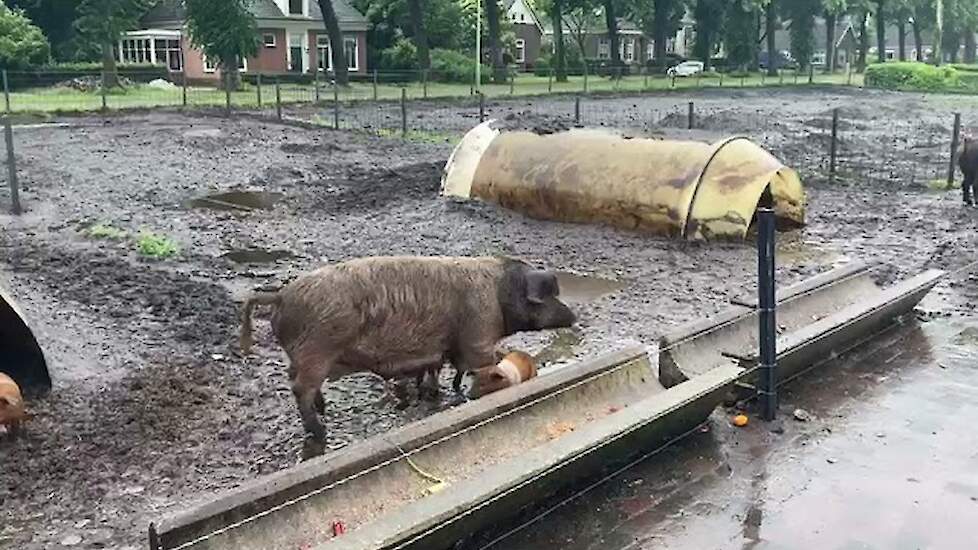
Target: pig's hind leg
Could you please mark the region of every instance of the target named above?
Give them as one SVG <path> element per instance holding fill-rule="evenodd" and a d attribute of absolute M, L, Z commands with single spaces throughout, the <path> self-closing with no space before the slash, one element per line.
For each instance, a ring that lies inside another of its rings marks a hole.
<path fill-rule="evenodd" d="M 326 435 L 325 427 L 318 417 L 317 412 L 321 414 L 325 411 L 325 404 L 322 394 L 321 389 L 336 361 L 335 357 L 313 352 L 299 355 L 292 359 L 293 370 L 295 374 L 292 384 L 292 391 L 296 401 L 301 419 L 306 432 L 314 438 L 320 440 L 324 440 Z"/>

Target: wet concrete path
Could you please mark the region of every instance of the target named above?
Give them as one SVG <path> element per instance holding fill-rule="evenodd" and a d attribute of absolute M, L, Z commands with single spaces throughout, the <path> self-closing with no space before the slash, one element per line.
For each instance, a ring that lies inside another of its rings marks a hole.
<path fill-rule="evenodd" d="M 565 505 L 554 509 L 555 502 L 573 495 L 564 494 L 521 518 L 525 523 L 550 508 L 552 513 L 516 532 L 498 531 L 465 546 L 498 549 L 561 548 L 565 550 L 670 549 L 974 549 L 978 543 L 973 528 L 978 518 L 978 319 L 941 318 L 925 322 L 913 321 L 886 334 L 871 345 L 793 383 L 783 392 L 780 421 L 769 425 L 753 416 L 747 428 L 733 428 L 728 421 L 734 410 L 717 410 L 707 429 L 650 458 Z M 803 422 L 794 418 L 794 409 L 802 409 L 813 417 Z"/>

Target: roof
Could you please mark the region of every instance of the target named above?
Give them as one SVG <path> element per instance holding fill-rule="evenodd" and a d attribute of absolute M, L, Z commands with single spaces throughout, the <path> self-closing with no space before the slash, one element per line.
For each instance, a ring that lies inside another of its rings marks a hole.
<path fill-rule="evenodd" d="M 185 9 L 182 0 L 163 0 L 152 7 L 141 19 L 141 24 L 145 27 L 159 26 L 167 24 L 182 23 L 185 19 Z M 341 27 L 353 27 L 366 29 L 367 21 L 365 17 L 350 4 L 348 0 L 331 0 Z M 286 16 L 273 0 L 254 0 L 250 5 L 251 12 L 258 19 L 279 19 L 283 20 L 302 19 L 308 19 L 303 17 Z M 310 15 L 308 20 L 315 21 L 323 21 L 322 15 L 317 0 L 309 0 L 309 7 Z"/>
<path fill-rule="evenodd" d="M 594 17 L 589 23 L 585 34 L 594 35 L 606 35 L 608 30 L 603 17 Z M 619 33 L 630 34 L 644 34 L 640 28 L 630 20 L 623 18 L 617 18 Z M 565 35 L 576 33 L 576 26 L 572 20 L 565 16 L 563 19 L 563 30 Z M 543 28 L 544 34 L 553 35 L 553 24 L 548 20 Z"/>
<path fill-rule="evenodd" d="M 526 0 L 504 0 L 503 5 L 503 13 L 508 15 L 510 10 L 514 7 L 517 1 L 522 1 L 523 6 L 526 8 L 532 20 L 532 24 L 536 26 L 539 32 L 543 33 L 543 26 L 531 3 Z M 512 24 L 530 24 L 526 22 L 521 22 L 523 23 L 513 21 Z"/>

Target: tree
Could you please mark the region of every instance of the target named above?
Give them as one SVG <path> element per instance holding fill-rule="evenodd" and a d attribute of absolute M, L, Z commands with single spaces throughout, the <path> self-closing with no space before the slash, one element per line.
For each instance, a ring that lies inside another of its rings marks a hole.
<path fill-rule="evenodd" d="M 9 8 L 0 0 L 0 67 L 13 69 L 26 67 L 32 65 L 42 64 L 49 59 L 50 47 L 41 30 L 31 22 L 22 10 Z"/>
<path fill-rule="evenodd" d="M 407 0 L 413 33 L 413 40 L 417 49 L 418 60 L 418 64 L 421 69 L 426 70 L 430 68 L 430 57 L 428 41 L 424 22 L 423 13 L 422 0 Z"/>
<path fill-rule="evenodd" d="M 618 24 L 616 11 L 615 0 L 602 0 L 603 9 L 604 13 L 607 32 L 610 42 L 610 56 L 611 62 L 614 67 L 620 67 L 622 63 L 620 52 L 620 39 L 618 29 Z"/>
<path fill-rule="evenodd" d="M 911 8 L 913 13 L 911 24 L 914 37 L 915 46 L 917 53 L 917 60 L 922 62 L 926 60 L 925 53 L 923 47 L 922 33 L 924 29 L 929 28 L 930 24 L 933 20 L 933 11 L 930 7 L 930 0 L 911 0 L 912 4 Z"/>
<path fill-rule="evenodd" d="M 77 9 L 79 17 L 76 21 L 76 27 L 81 35 L 92 44 L 100 47 L 103 67 L 102 85 L 107 89 L 119 86 L 115 57 L 115 49 L 122 33 L 136 27 L 139 19 L 145 12 L 149 4 L 148 0 L 83 0 Z"/>
<path fill-rule="evenodd" d="M 567 6 L 567 15 L 565 19 L 572 37 L 573 37 L 580 53 L 581 57 L 586 65 L 587 54 L 586 43 L 591 29 L 596 28 L 598 24 L 598 11 L 590 0 L 571 0 L 571 4 Z"/>
<path fill-rule="evenodd" d="M 792 55 L 798 61 L 800 69 L 807 69 L 810 65 L 814 50 L 814 17 L 822 9 L 818 0 L 784 0 L 783 7 L 790 22 L 790 44 Z"/>
<path fill-rule="evenodd" d="M 422 68 L 423 64 L 418 46 L 419 42 L 426 42 L 428 49 L 427 59 L 431 59 L 431 51 L 435 49 L 446 49 L 473 52 L 473 38 L 475 30 L 475 2 L 462 2 L 454 0 L 354 0 L 353 4 L 368 20 L 367 42 L 368 48 L 368 64 L 380 70 L 410 70 Z M 409 39 L 413 44 L 414 55 L 407 66 L 400 64 L 396 67 L 386 65 L 386 61 L 397 57 L 403 52 L 405 39 Z M 423 40 L 417 34 L 409 1 L 418 3 L 421 10 L 421 28 L 424 34 Z"/>
<path fill-rule="evenodd" d="M 703 61 L 705 70 L 709 70 L 711 66 L 711 59 L 718 39 L 722 34 L 727 1 L 723 0 L 695 0 L 695 5 L 693 11 L 695 26 L 694 56 Z"/>
<path fill-rule="evenodd" d="M 835 35 L 838 18 L 844 14 L 847 8 L 846 0 L 823 0 L 824 14 L 826 25 L 826 54 L 825 73 L 831 73 L 835 71 L 836 57 L 836 39 Z"/>
<path fill-rule="evenodd" d="M 76 35 L 74 25 L 80 0 L 6 0 L 6 4 L 14 10 L 21 9 L 24 13 L 43 33 L 50 45 L 52 54 L 56 59 L 75 59 L 79 58 L 80 49 L 72 45 Z"/>
<path fill-rule="evenodd" d="M 726 49 L 728 66 L 737 68 L 741 70 L 746 70 L 756 57 L 757 18 L 755 12 L 756 6 L 753 0 L 733 0 L 730 5 L 724 35 L 724 42 Z"/>
<path fill-rule="evenodd" d="M 876 26 L 877 48 L 877 62 L 882 63 L 886 62 L 886 4 L 885 0 L 876 0 L 876 10 L 875 14 Z"/>
<path fill-rule="evenodd" d="M 337 16 L 331 0 L 317 0 L 321 12 L 324 20 L 324 24 L 328 37 L 330 45 L 329 51 L 330 51 L 336 86 L 346 86 L 348 83 L 348 67 L 343 36 L 340 29 Z"/>
<path fill-rule="evenodd" d="M 255 19 L 249 8 L 251 0 L 224 0 L 217 2 L 210 0 L 184 0 L 185 4 L 188 29 L 193 42 L 208 58 L 217 60 L 220 68 L 223 87 L 227 90 L 235 90 L 240 88 L 241 82 L 238 68 L 242 59 L 256 55 L 258 51 L 257 26 Z"/>
<path fill-rule="evenodd" d="M 776 44 L 777 20 L 777 5 L 776 0 L 767 0 L 765 7 L 765 23 L 766 49 L 768 57 L 767 72 L 768 76 L 776 76 L 778 73 L 778 62 L 780 55 L 777 51 Z"/>
<path fill-rule="evenodd" d="M 565 45 L 563 27 L 565 0 L 543 0 L 537 3 L 542 10 L 551 20 L 554 33 L 554 59 L 553 68 L 557 82 L 567 82 L 567 71 Z"/>
<path fill-rule="evenodd" d="M 506 70 L 504 64 L 502 45 L 501 14 L 498 0 L 485 0 L 484 4 L 488 35 L 488 41 L 490 57 L 490 64 L 493 70 L 492 77 L 493 82 L 500 83 L 506 82 Z"/>
<path fill-rule="evenodd" d="M 654 0 L 653 11 L 653 33 L 654 47 L 653 56 L 656 66 L 665 69 L 666 61 L 666 48 L 668 37 L 674 35 L 685 9 L 683 3 L 676 0 Z"/>

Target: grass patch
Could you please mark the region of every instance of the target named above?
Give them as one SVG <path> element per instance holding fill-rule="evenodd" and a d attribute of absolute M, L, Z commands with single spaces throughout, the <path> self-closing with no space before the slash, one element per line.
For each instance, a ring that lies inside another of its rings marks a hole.
<path fill-rule="evenodd" d="M 175 241 L 167 237 L 144 231 L 139 234 L 136 243 L 137 251 L 143 256 L 156 259 L 165 259 L 175 255 L 180 251 Z"/>
<path fill-rule="evenodd" d="M 84 230 L 84 233 L 87 237 L 95 239 L 114 240 L 122 240 L 128 237 L 128 233 L 126 231 L 108 224 L 99 223 L 91 226 Z"/>
<path fill-rule="evenodd" d="M 946 178 L 942 178 L 940 179 L 933 179 L 928 181 L 926 185 L 928 189 L 936 191 L 946 191 L 956 189 L 960 189 L 961 184 L 959 181 L 955 180 L 950 183 L 947 182 Z"/>

